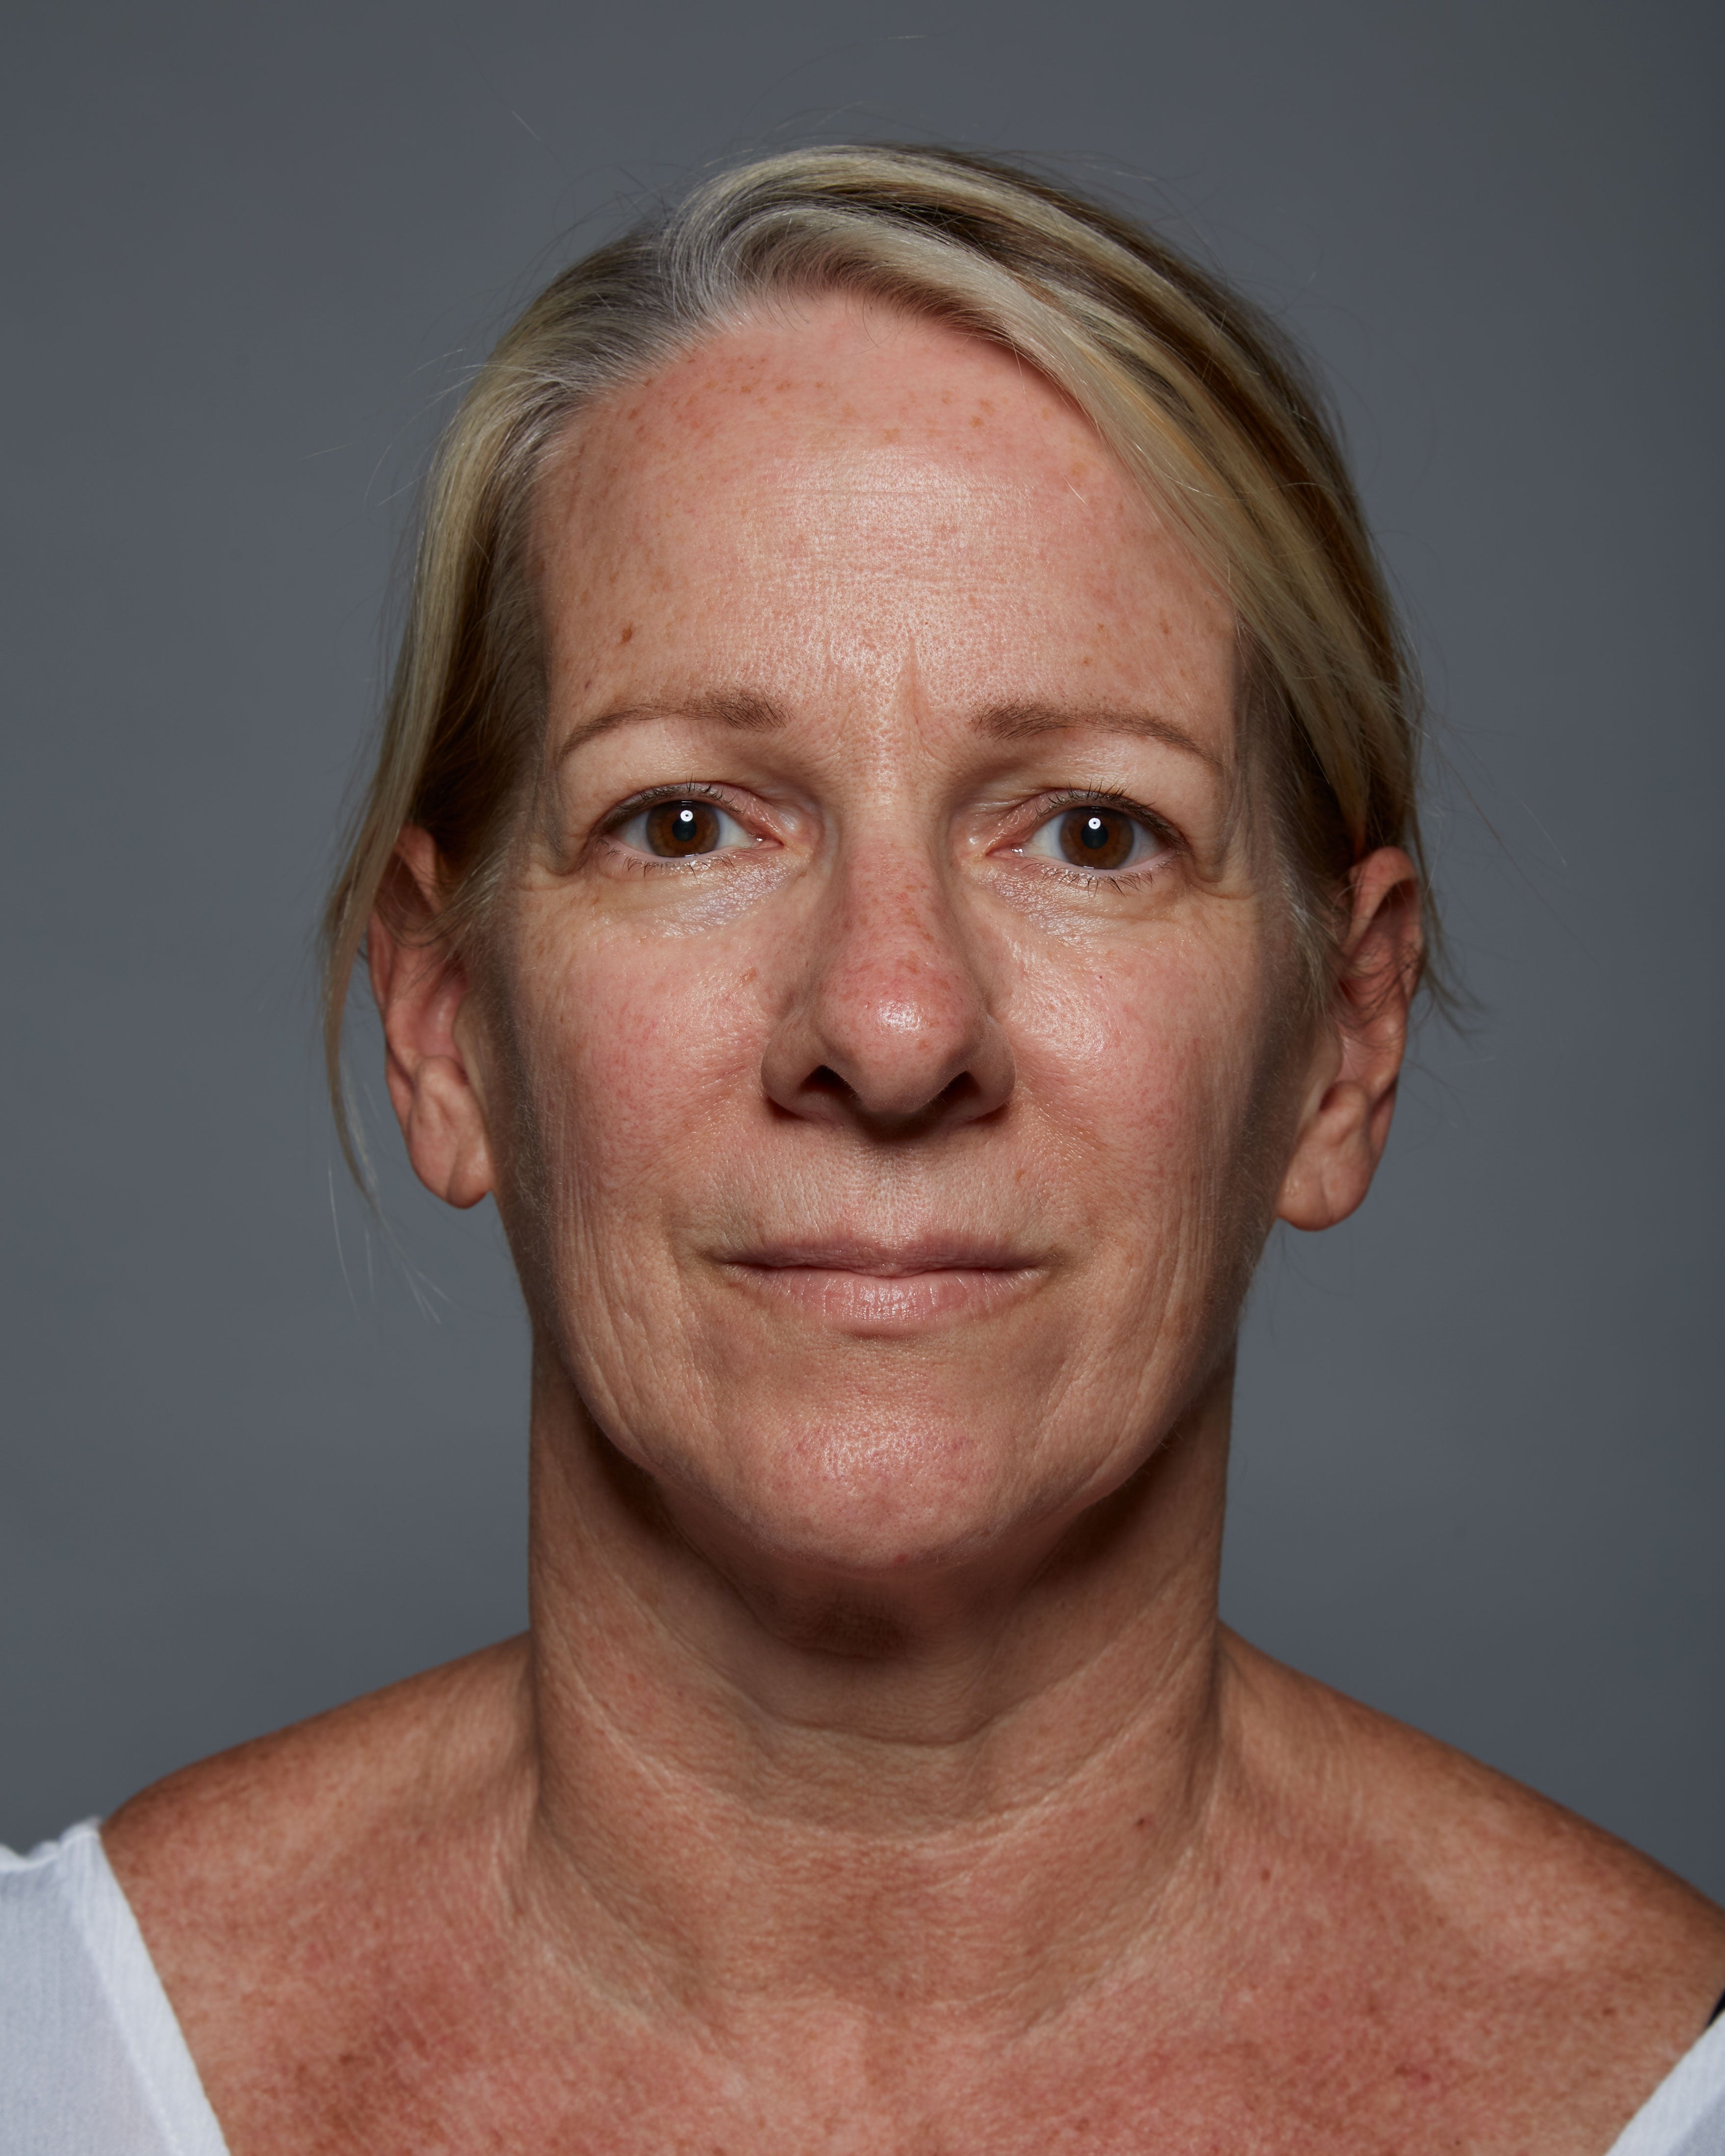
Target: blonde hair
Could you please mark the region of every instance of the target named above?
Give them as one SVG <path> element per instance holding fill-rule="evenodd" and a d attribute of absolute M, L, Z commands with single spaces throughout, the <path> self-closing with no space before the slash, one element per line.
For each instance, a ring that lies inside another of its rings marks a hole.
<path fill-rule="evenodd" d="M 449 880 L 445 930 L 459 936 L 480 919 L 501 874 L 515 803 L 542 718 L 544 690 L 527 542 L 536 485 L 550 449 L 583 408 L 742 319 L 772 296 L 845 289 L 946 321 L 1007 346 L 1070 397 L 1231 597 L 1247 660 L 1244 712 L 1270 785 L 1296 927 L 1314 997 L 1327 993 L 1336 909 L 1351 865 L 1378 845 L 1402 844 L 1421 861 L 1417 817 L 1419 706 L 1407 649 L 1321 393 L 1289 341 L 1258 311 L 1157 237 L 1038 177 L 963 153 L 919 147 L 830 146 L 768 157 L 707 181 L 678 206 L 564 271 L 528 306 L 479 372 L 441 446 L 429 484 L 403 634 L 375 764 L 324 914 L 324 1034 L 329 1082 L 345 1152 L 355 1158 L 340 1058 L 347 988 L 404 826 L 429 830 Z"/>

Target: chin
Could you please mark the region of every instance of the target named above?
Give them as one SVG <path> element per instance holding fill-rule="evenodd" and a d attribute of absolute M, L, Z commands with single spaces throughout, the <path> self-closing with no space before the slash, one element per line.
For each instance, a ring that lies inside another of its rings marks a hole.
<path fill-rule="evenodd" d="M 791 1575 L 883 1589 L 983 1563 L 1068 1509 L 1085 1476 L 1076 1462 L 1072 1473 L 1052 1476 L 1036 1430 L 1017 1420 L 1003 1422 L 959 1408 L 910 1414 L 891 1407 L 855 1407 L 843 1416 L 752 1416 L 743 1429 L 715 1435 L 714 1460 L 690 1507 L 736 1556 Z M 659 1479 L 674 1515 L 686 1509 L 677 1491 L 689 1484 L 675 1473 Z M 691 1519 L 697 1540 L 710 1537 Z"/>

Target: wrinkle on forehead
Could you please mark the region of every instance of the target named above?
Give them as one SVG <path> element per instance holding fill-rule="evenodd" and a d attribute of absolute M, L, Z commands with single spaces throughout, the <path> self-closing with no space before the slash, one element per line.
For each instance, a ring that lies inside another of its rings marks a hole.
<path fill-rule="evenodd" d="M 547 627 L 560 696 L 584 715 L 694 665 L 709 686 L 729 680 L 770 697 L 785 667 L 869 683 L 871 703 L 896 695 L 911 667 L 935 706 L 953 711 L 1064 704 L 1132 710 L 1147 675 L 1176 726 L 1185 712 L 1228 711 L 1225 732 L 1208 722 L 1218 764 L 1235 762 L 1232 607 L 1065 394 L 1001 348 L 944 324 L 830 300 L 729 331 L 597 408 L 576 424 L 545 475 L 536 521 L 542 595 L 557 597 Z"/>

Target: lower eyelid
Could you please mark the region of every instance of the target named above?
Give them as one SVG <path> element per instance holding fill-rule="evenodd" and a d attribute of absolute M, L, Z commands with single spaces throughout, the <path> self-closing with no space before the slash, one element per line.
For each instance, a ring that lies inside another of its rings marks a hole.
<path fill-rule="evenodd" d="M 1093 867 L 1064 858 L 1052 840 L 1046 850 L 1034 842 L 1055 831 L 1067 815 L 1091 805 L 1081 801 L 1065 804 L 1039 822 L 1033 830 L 1012 850 L 1086 876 L 1105 880 L 1117 880 L 1147 870 L 1173 850 L 1169 840 L 1147 820 L 1109 802 L 1094 804 L 1125 818 L 1136 827 L 1139 842 L 1147 848 L 1137 857 L 1111 869 Z"/>
<path fill-rule="evenodd" d="M 1045 813 L 1030 832 L 1004 850 L 1031 857 L 1087 883 L 1119 883 L 1144 876 L 1178 850 L 1176 843 L 1147 819 L 1114 801 L 1069 800 L 1051 812 Z M 639 801 L 604 827 L 599 835 L 643 864 L 664 868 L 675 868 L 773 844 L 772 835 L 750 830 L 736 812 L 709 794 L 691 791 L 689 794 L 665 793 Z M 1138 834 L 1137 856 L 1114 868 L 1099 868 L 1069 860 L 1052 844 L 1045 850 L 1034 842 L 1055 831 L 1065 816 L 1093 804 L 1131 821 Z M 680 855 L 655 854 L 644 842 L 644 829 L 636 839 L 629 835 L 656 808 L 680 798 L 700 801 L 722 819 L 719 842 L 707 852 Z"/>
<path fill-rule="evenodd" d="M 1166 850 L 1128 867 L 1111 870 L 1089 869 L 1049 856 L 1034 856 L 1040 873 L 1090 890 L 1103 885 L 1119 890 L 1160 877 L 1167 867 L 1169 857 Z"/>
<path fill-rule="evenodd" d="M 737 816 L 721 803 L 702 795 L 692 794 L 688 798 L 699 801 L 721 819 L 721 841 L 708 852 L 677 856 L 656 855 L 643 843 L 628 835 L 634 827 L 644 824 L 653 810 L 680 797 L 673 796 L 651 800 L 632 809 L 609 826 L 603 835 L 644 859 L 674 865 L 678 860 L 711 860 L 719 854 L 749 850 L 763 843 L 758 835 L 747 830 Z M 726 825 L 736 836 L 726 836 L 722 827 Z"/>

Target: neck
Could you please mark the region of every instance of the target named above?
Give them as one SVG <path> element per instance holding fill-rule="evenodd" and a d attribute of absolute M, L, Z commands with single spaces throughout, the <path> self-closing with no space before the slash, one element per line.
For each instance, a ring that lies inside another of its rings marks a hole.
<path fill-rule="evenodd" d="M 716 1556 L 670 1521 L 652 1488 L 595 1430 L 551 1356 L 535 1358 L 531 1697 L 538 1778 L 532 1847 L 539 1904 L 586 1977 L 622 1999 L 667 1997 L 707 2021 L 734 2025 L 793 1995 L 870 2016 L 932 2006 L 1015 2022 L 1089 1986 L 1152 1935 L 1168 1887 L 1204 1835 L 1221 1751 L 1216 1594 L 1232 1370 L 1224 1370 L 1137 1476 L 1055 1543 L 1009 1565 L 933 1581 L 836 1583 L 787 1578 L 729 1545 Z"/>

